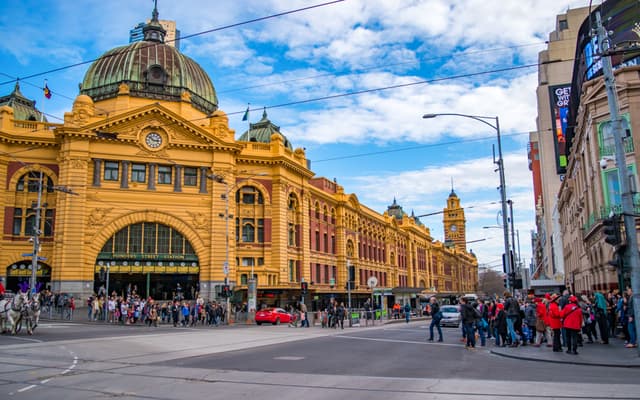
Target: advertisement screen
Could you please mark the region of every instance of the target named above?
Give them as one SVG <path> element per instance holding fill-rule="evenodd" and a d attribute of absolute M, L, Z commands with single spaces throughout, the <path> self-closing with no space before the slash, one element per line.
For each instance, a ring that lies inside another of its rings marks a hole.
<path fill-rule="evenodd" d="M 571 84 L 550 86 L 550 99 L 552 127 L 552 133 L 554 136 L 554 141 L 556 153 L 556 168 L 558 174 L 565 174 L 567 165 L 566 144 L 566 138 L 568 123 L 568 118 L 571 89 Z"/>

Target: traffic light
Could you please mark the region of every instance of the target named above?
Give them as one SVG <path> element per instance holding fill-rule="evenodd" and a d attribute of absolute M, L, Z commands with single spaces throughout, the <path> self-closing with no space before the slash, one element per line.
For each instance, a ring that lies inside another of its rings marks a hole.
<path fill-rule="evenodd" d="M 221 297 L 226 298 L 228 298 L 232 296 L 232 294 L 231 289 L 229 285 L 224 285 L 222 286 Z"/>
<path fill-rule="evenodd" d="M 302 294 L 306 294 L 308 290 L 308 283 L 306 282 L 301 282 L 301 290 Z"/>
<path fill-rule="evenodd" d="M 106 272 L 104 267 L 101 267 L 99 273 L 99 278 L 100 282 L 105 282 L 106 280 Z"/>
<path fill-rule="evenodd" d="M 621 244 L 622 240 L 619 219 L 616 215 L 606 218 L 602 221 L 603 227 L 603 232 L 605 236 L 605 242 L 615 247 Z"/>
<path fill-rule="evenodd" d="M 514 254 L 512 250 L 510 250 L 509 253 L 510 257 L 509 262 L 510 260 L 510 264 L 512 271 L 515 267 L 515 263 Z M 507 265 L 507 261 L 504 253 L 503 252 L 502 257 L 503 273 L 507 273 L 507 269 L 506 271 Z"/>
<path fill-rule="evenodd" d="M 349 265 L 348 270 L 348 278 L 349 282 L 355 282 L 355 274 L 356 276 L 355 270 L 355 266 L 351 265 Z"/>
<path fill-rule="evenodd" d="M 516 287 L 516 276 L 515 272 L 511 272 L 508 276 L 509 282 L 509 286 L 511 289 L 515 289 Z"/>

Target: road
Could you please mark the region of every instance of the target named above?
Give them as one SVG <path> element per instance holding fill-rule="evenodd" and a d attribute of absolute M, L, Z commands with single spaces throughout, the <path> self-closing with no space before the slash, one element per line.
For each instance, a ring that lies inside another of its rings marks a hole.
<path fill-rule="evenodd" d="M 487 349 L 465 350 L 459 340 L 459 329 L 445 329 L 445 343 L 430 343 L 425 341 L 427 331 L 425 322 L 393 324 L 375 327 L 338 330 L 315 328 L 296 329 L 285 326 L 240 326 L 195 329 L 164 327 L 155 328 L 54 322 L 43 323 L 32 337 L 24 335 L 0 337 L 0 399 L 96 399 L 116 397 L 126 399 L 255 398 L 280 400 L 342 398 L 375 400 L 380 399 L 634 399 L 640 399 L 639 370 L 631 368 L 608 368 L 516 360 L 490 354 Z"/>

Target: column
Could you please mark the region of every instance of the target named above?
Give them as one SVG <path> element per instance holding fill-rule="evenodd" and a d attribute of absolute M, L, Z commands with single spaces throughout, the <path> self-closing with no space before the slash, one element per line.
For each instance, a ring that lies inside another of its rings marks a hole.
<path fill-rule="evenodd" d="M 121 184 L 121 188 L 123 189 L 127 189 L 129 188 L 128 183 L 128 178 L 130 161 L 126 160 L 122 161 L 122 167 Z"/>
<path fill-rule="evenodd" d="M 149 166 L 148 187 L 149 190 L 155 190 L 156 188 L 156 164 L 154 163 L 150 163 Z"/>
<path fill-rule="evenodd" d="M 94 160 L 93 186 L 98 187 L 102 186 L 101 185 L 101 180 L 100 178 L 101 174 L 101 170 L 102 160 L 100 159 L 94 159 L 93 162 Z"/>

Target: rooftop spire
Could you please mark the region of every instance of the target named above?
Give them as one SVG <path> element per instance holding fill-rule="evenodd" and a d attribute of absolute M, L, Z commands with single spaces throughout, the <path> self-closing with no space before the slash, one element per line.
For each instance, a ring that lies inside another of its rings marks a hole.
<path fill-rule="evenodd" d="M 157 8 L 157 0 L 154 0 L 154 8 L 152 12 L 152 17 L 149 23 L 145 25 L 143 29 L 144 41 L 150 41 L 155 42 L 164 43 L 164 39 L 166 34 L 166 30 L 160 25 L 158 17 L 159 15 Z"/>

